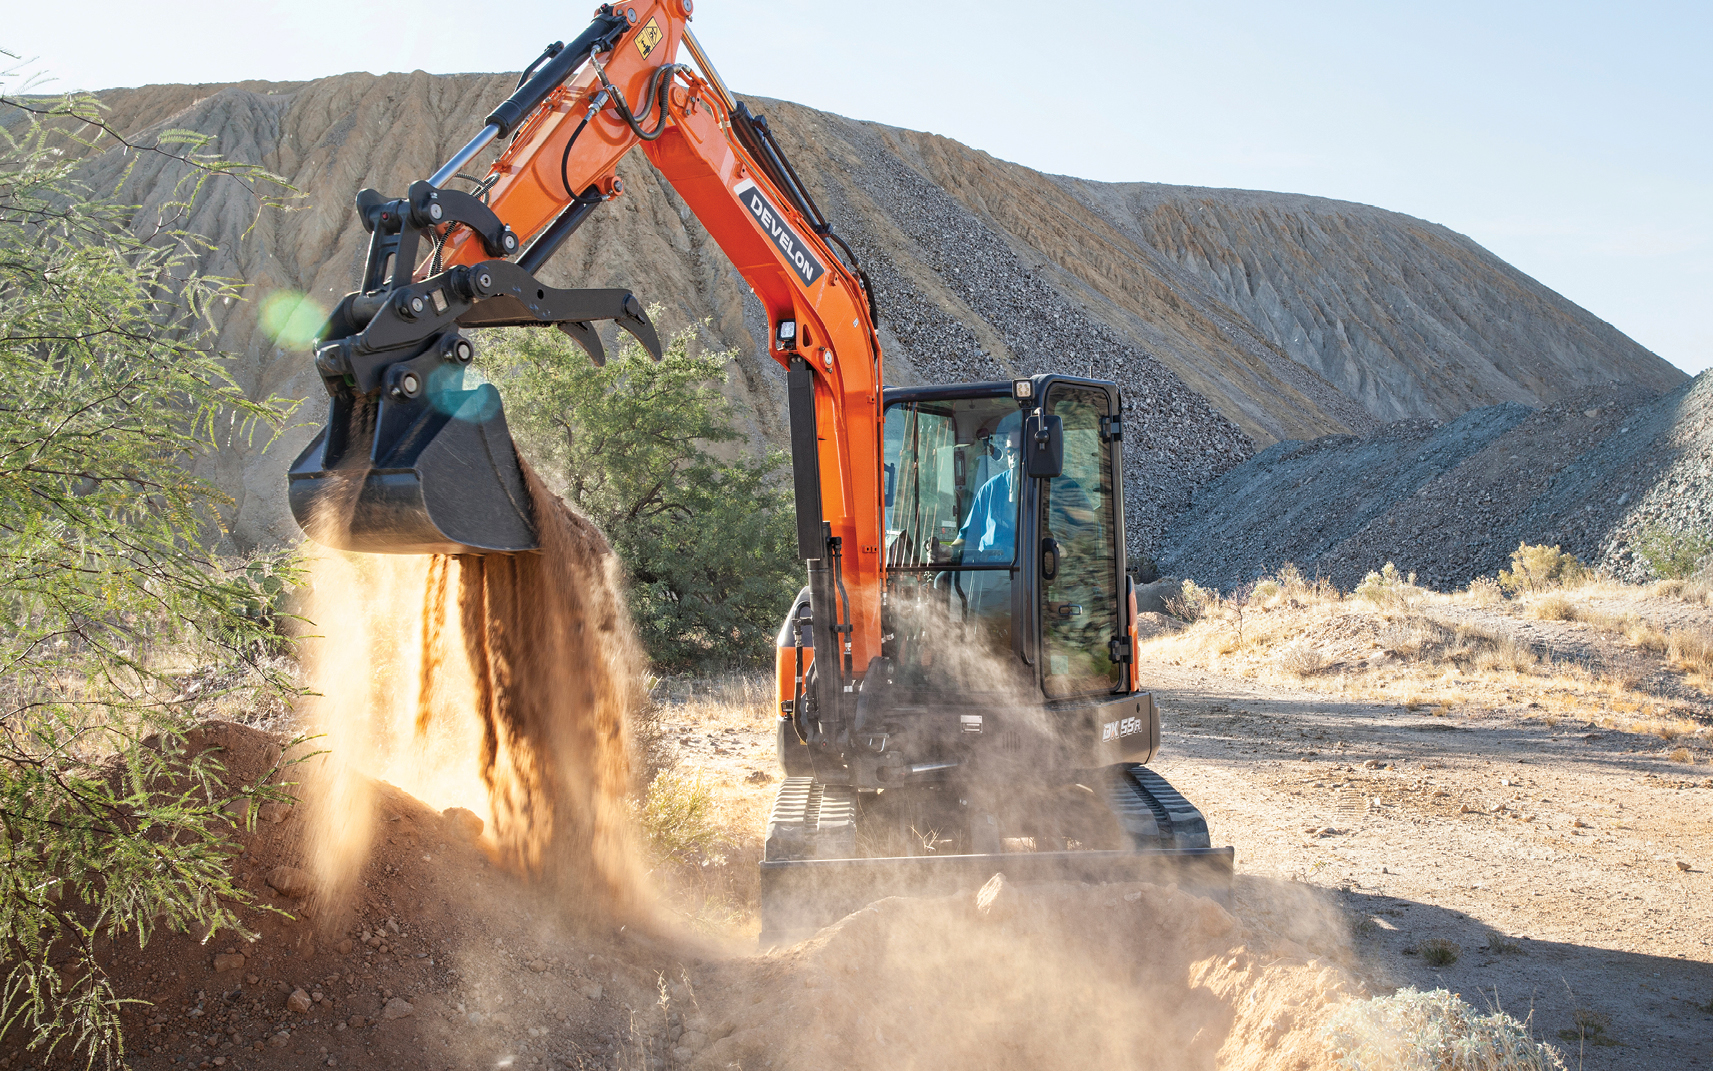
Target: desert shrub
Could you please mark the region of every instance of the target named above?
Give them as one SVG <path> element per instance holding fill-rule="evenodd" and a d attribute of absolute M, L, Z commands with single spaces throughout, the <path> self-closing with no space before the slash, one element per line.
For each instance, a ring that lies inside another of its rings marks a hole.
<path fill-rule="evenodd" d="M 1689 580 L 1674 579 L 1658 582 L 1653 587 L 1653 593 L 1663 597 L 1674 598 L 1693 605 L 1713 605 L 1713 579 L 1706 579 L 1708 570 L 1703 570 L 1698 579 Z"/>
<path fill-rule="evenodd" d="M 1425 992 L 1406 987 L 1389 996 L 1353 1002 L 1334 1013 L 1327 1038 L 1341 1068 L 1351 1071 L 1563 1071 L 1564 1063 L 1554 1048 L 1531 1037 L 1528 1026 L 1498 1011 L 1482 1016 L 1456 995 L 1442 989 Z"/>
<path fill-rule="evenodd" d="M 1457 944 L 1444 938 L 1432 938 L 1419 943 L 1419 950 L 1425 962 L 1434 967 L 1444 967 L 1453 964 L 1460 958 L 1461 950 Z"/>
<path fill-rule="evenodd" d="M 1505 591 L 1515 594 L 1534 594 L 1556 588 L 1583 578 L 1587 571 L 1574 556 L 1561 550 L 1560 546 L 1532 545 L 1520 542 L 1518 548 L 1512 552 L 1510 570 L 1501 570 L 1498 580 Z"/>
<path fill-rule="evenodd" d="M 712 793 L 697 773 L 668 769 L 658 773 L 650 784 L 638 812 L 638 820 L 651 853 L 660 860 L 681 860 L 708 852 L 720 838 L 721 832 L 714 820 Z"/>
<path fill-rule="evenodd" d="M 1658 653 L 1665 653 L 1670 647 L 1670 636 L 1664 631 L 1647 621 L 1637 618 L 1628 624 L 1625 630 L 1625 639 L 1637 648 Z"/>
<path fill-rule="evenodd" d="M 1353 597 L 1363 599 L 1380 608 L 1400 608 L 1408 605 L 1421 591 L 1415 584 L 1416 574 L 1402 575 L 1393 562 L 1387 562 L 1380 571 L 1370 571 L 1363 580 L 1352 592 Z"/>
<path fill-rule="evenodd" d="M 642 642 L 657 665 L 671 671 L 753 665 L 771 656 L 774 631 L 804 579 L 796 551 L 793 503 L 781 452 L 723 461 L 708 448 L 740 439 L 728 403 L 719 390 L 729 353 L 692 354 L 689 330 L 671 339 L 658 363 L 629 337 L 604 366 L 595 366 L 562 332 L 507 328 L 486 334 L 489 344 L 480 362 L 505 399 L 511 430 L 556 490 L 603 531 L 630 575 L 629 604 Z"/>
<path fill-rule="evenodd" d="M 1562 1040 L 1580 1045 L 1590 1044 L 1598 1046 L 1614 1046 L 1622 1044 L 1607 1033 L 1612 1021 L 1608 1015 L 1589 1008 L 1579 1008 L 1574 1011 L 1572 1016 L 1574 1027 L 1558 1031 L 1558 1037 Z"/>
<path fill-rule="evenodd" d="M 1282 649 L 1277 658 L 1278 663 L 1282 669 L 1300 678 L 1310 676 L 1323 670 L 1328 663 L 1327 656 L 1320 650 L 1304 642 L 1295 642 Z"/>
<path fill-rule="evenodd" d="M 161 161 L 185 181 L 147 212 L 77 180 L 77 158 L 119 148 L 94 97 L 0 97 L 9 119 L 0 132 L 0 366 L 6 387 L 0 420 L 0 737 L 0 1023 L 36 1066 L 119 1066 L 124 1060 L 120 1005 L 95 948 L 122 940 L 145 946 L 157 931 L 245 933 L 237 908 L 251 898 L 232 881 L 229 807 L 235 795 L 278 797 L 277 785 L 228 786 L 219 764 L 204 755 L 185 760 L 184 670 L 195 665 L 200 697 L 255 703 L 263 691 L 289 693 L 289 682 L 267 656 L 277 645 L 272 609 L 293 574 L 289 559 L 257 559 L 252 568 L 224 569 L 211 552 L 230 501 L 191 472 L 223 439 L 279 426 L 289 408 L 276 399 L 252 400 L 232 379 L 214 341 L 210 309 L 240 297 L 232 285 L 199 274 L 202 240 L 169 228 L 208 181 L 270 182 L 268 175 L 201 155 L 207 139 L 169 130 L 130 147 L 129 158 Z"/>
<path fill-rule="evenodd" d="M 1432 657 L 1442 652 L 1455 642 L 1455 630 L 1430 617 L 1415 613 L 1410 613 L 1393 622 L 1378 635 L 1378 640 L 1384 648 L 1399 657 L 1410 659 Z"/>
<path fill-rule="evenodd" d="M 1187 579 L 1183 583 L 1179 595 L 1165 600 L 1167 614 L 1189 623 L 1195 623 L 1220 604 L 1220 597 L 1217 589 L 1202 587 Z"/>
<path fill-rule="evenodd" d="M 1250 595 L 1256 601 L 1278 605 L 1301 606 L 1328 599 L 1337 600 L 1337 590 L 1322 578 L 1308 579 L 1293 563 L 1285 563 L 1273 575 L 1260 578 L 1251 588 Z"/>
<path fill-rule="evenodd" d="M 1485 606 L 1494 605 L 1502 601 L 1504 596 L 1502 587 L 1496 578 L 1483 576 L 1472 580 L 1465 591 L 1475 605 Z"/>
<path fill-rule="evenodd" d="M 1570 599 L 1559 593 L 1552 593 L 1534 603 L 1529 609 L 1529 615 L 1539 620 L 1554 621 L 1575 621 L 1578 615 L 1576 608 Z"/>
<path fill-rule="evenodd" d="M 1540 660 L 1535 651 L 1527 644 L 1508 634 L 1497 637 L 1490 646 L 1475 655 L 1474 664 L 1480 669 L 1527 673 L 1533 670 Z"/>
<path fill-rule="evenodd" d="M 1689 531 L 1675 531 L 1662 524 L 1654 524 L 1643 530 L 1635 544 L 1636 551 L 1659 578 L 1666 579 L 1686 579 L 1695 575 L 1703 563 L 1713 556 L 1713 540 L 1705 533 Z"/>

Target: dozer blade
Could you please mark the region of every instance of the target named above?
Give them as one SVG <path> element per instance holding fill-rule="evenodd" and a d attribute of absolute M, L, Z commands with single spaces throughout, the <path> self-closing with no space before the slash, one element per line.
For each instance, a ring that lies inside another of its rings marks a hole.
<path fill-rule="evenodd" d="M 1101 787 L 1106 807 L 1129 847 L 1119 850 L 1020 851 L 983 854 L 856 857 L 856 802 L 850 789 L 804 777 L 787 778 L 782 784 L 770 820 L 760 879 L 761 942 L 763 946 L 803 937 L 876 900 L 890 896 L 927 897 L 974 891 L 998 873 L 1017 884 L 1060 881 L 1173 884 L 1189 892 L 1227 903 L 1234 870 L 1234 848 L 1210 846 L 1205 818 L 1159 775 L 1143 766 L 1128 763 L 1106 768 Z"/>
<path fill-rule="evenodd" d="M 289 500 L 295 519 L 313 540 L 338 549 L 376 553 L 480 554 L 526 551 L 538 546 L 527 494 L 497 391 L 488 383 L 471 390 L 449 391 L 412 401 L 384 398 L 334 398 L 327 424 L 293 465 L 289 474 Z"/>
<path fill-rule="evenodd" d="M 760 904 L 763 946 L 808 935 L 874 901 L 891 896 L 932 897 L 976 890 L 997 873 L 1016 884 L 1063 881 L 1096 884 L 1114 882 L 1147 882 L 1159 885 L 1176 884 L 1180 889 L 1223 902 L 1228 898 L 1234 866 L 1233 847 L 1207 848 L 1112 851 L 1011 852 L 998 854 L 764 861 L 761 865 Z"/>

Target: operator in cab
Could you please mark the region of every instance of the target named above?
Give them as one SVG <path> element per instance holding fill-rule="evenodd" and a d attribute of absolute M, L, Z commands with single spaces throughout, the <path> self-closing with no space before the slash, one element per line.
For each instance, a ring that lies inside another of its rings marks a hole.
<path fill-rule="evenodd" d="M 978 472 L 990 473 L 976 490 L 957 540 L 952 544 L 953 560 L 962 566 L 990 565 L 1002 568 L 950 572 L 954 611 L 965 621 L 976 626 L 996 652 L 1010 649 L 1012 572 L 1008 568 L 1014 560 L 1018 514 L 1021 413 L 1005 415 L 986 437 L 985 447 L 978 455 Z"/>
<path fill-rule="evenodd" d="M 999 470 L 982 484 L 971 501 L 971 508 L 955 545 L 962 548 L 961 564 L 1010 563 L 1014 557 L 1017 515 L 1017 461 L 1019 454 L 1020 417 L 1013 415 L 1002 421 L 989 440 L 988 456 Z"/>

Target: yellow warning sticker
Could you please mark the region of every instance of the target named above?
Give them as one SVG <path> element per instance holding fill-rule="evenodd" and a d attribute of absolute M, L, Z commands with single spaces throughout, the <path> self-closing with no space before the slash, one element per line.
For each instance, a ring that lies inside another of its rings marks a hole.
<path fill-rule="evenodd" d="M 643 59 L 647 59 L 664 36 L 658 25 L 657 19 L 651 18 L 647 24 L 639 31 L 635 43 Z"/>

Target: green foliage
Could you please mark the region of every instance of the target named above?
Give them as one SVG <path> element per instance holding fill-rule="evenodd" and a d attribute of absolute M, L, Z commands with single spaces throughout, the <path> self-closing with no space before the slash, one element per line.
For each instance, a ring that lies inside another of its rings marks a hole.
<path fill-rule="evenodd" d="M 651 781 L 638 812 L 639 822 L 651 851 L 657 859 L 679 861 L 692 860 L 714 852 L 722 833 L 714 821 L 712 793 L 701 781 L 700 774 L 674 770 L 662 770 Z"/>
<path fill-rule="evenodd" d="M 1559 546 L 1520 544 L 1511 554 L 1511 570 L 1501 570 L 1498 580 L 1503 589 L 1513 594 L 1533 594 L 1559 587 L 1582 579 L 1586 571 L 1575 557 L 1561 550 Z"/>
<path fill-rule="evenodd" d="M 231 284 L 195 274 L 198 240 L 169 226 L 208 180 L 267 181 L 267 176 L 214 161 L 191 136 L 168 134 L 132 149 L 173 158 L 186 178 L 151 216 L 76 181 L 74 158 L 114 145 L 92 97 L 0 99 L 0 322 L 0 618 L 0 999 L 0 1025 L 56 1066 L 120 1062 L 119 1003 L 93 951 L 99 938 L 146 940 L 160 927 L 203 934 L 241 927 L 231 905 L 245 898 L 230 882 L 225 809 L 234 793 L 263 798 L 279 791 L 258 785 L 229 789 L 213 759 L 185 759 L 178 746 L 186 722 L 177 705 L 191 669 L 203 698 L 231 690 L 290 687 L 265 656 L 278 639 L 265 612 L 294 574 L 288 561 L 259 559 L 254 572 L 224 569 L 207 550 L 226 500 L 190 474 L 190 461 L 224 437 L 278 425 L 283 409 L 245 397 L 207 344 L 212 305 L 236 296 Z"/>
<path fill-rule="evenodd" d="M 1713 555 L 1713 540 L 1703 533 L 1674 531 L 1657 523 L 1645 529 L 1636 543 L 1636 550 L 1660 579 L 1685 579 L 1695 575 L 1704 561 Z"/>
<path fill-rule="evenodd" d="M 1420 591 L 1415 585 L 1416 573 L 1402 575 L 1393 562 L 1387 562 L 1380 571 L 1370 571 L 1352 592 L 1352 597 L 1362 599 L 1382 608 L 1399 608 L 1407 606 Z"/>
<path fill-rule="evenodd" d="M 513 329 L 490 333 L 481 363 L 506 400 L 509 427 L 550 483 L 559 483 L 570 503 L 602 529 L 631 574 L 630 605 L 641 639 L 658 666 L 672 670 L 753 665 L 770 658 L 776 626 L 802 581 L 795 553 L 794 516 L 781 453 L 771 452 L 759 460 L 717 458 L 709 447 L 737 441 L 728 404 L 718 389 L 729 353 L 690 353 L 691 331 L 673 338 L 658 364 L 630 339 L 600 368 L 559 332 Z"/>
<path fill-rule="evenodd" d="M 1347 1003 L 1333 1015 L 1327 1038 L 1340 1067 L 1350 1071 L 1563 1071 L 1564 1065 L 1556 1049 L 1531 1037 L 1527 1026 L 1500 1011 L 1481 1016 L 1457 995 L 1441 989 L 1423 993 L 1407 987 L 1391 995 Z"/>

